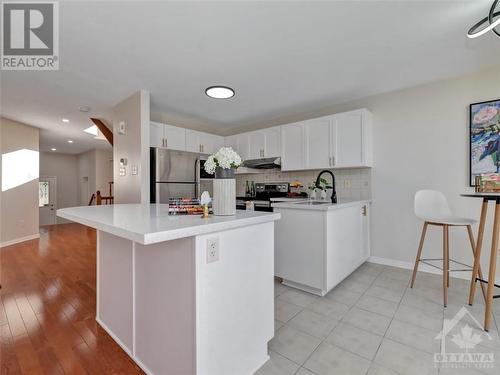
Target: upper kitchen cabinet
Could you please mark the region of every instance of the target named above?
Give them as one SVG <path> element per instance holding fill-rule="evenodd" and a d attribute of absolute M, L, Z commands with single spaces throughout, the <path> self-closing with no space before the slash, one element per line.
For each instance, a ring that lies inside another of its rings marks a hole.
<path fill-rule="evenodd" d="M 331 136 L 332 130 L 331 130 L 334 120 L 333 116 L 328 116 L 305 121 L 303 124 L 304 128 L 305 148 L 305 168 L 310 169 L 317 169 L 332 168 Z"/>
<path fill-rule="evenodd" d="M 281 169 L 285 171 L 288 170 L 295 170 L 306 169 L 305 164 L 305 150 L 304 123 L 300 122 L 298 123 L 289 124 L 281 126 Z"/>
<path fill-rule="evenodd" d="M 357 110 L 334 115 L 336 119 L 332 122 L 331 135 L 331 145 L 333 161 L 332 166 L 336 168 L 363 167 L 371 167 L 373 163 L 372 148 L 372 115 L 368 110 L 364 109 Z"/>
<path fill-rule="evenodd" d="M 268 158 L 275 157 L 279 157 L 281 154 L 281 127 L 279 126 L 270 128 L 264 129 L 260 131 L 264 134 L 265 144 L 264 146 L 263 157 Z"/>
<path fill-rule="evenodd" d="M 223 146 L 224 142 L 224 138 L 221 136 L 211 134 L 192 130 L 186 129 L 186 151 L 201 153 L 206 154 L 212 154 L 216 152 Z"/>
<path fill-rule="evenodd" d="M 246 160 L 250 159 L 249 140 L 248 133 L 241 134 L 225 137 L 225 145 L 232 148 L 239 154 L 242 160 Z"/>
<path fill-rule="evenodd" d="M 155 122 L 150 122 L 150 146 L 177 150 L 185 150 L 186 146 L 186 131 L 185 129 L 169 125 Z"/>
<path fill-rule="evenodd" d="M 282 126 L 281 153 L 283 170 L 320 169 L 371 167 L 373 162 L 372 155 L 372 128 L 371 113 L 365 109 L 347 112 L 313 119 L 302 122 Z"/>

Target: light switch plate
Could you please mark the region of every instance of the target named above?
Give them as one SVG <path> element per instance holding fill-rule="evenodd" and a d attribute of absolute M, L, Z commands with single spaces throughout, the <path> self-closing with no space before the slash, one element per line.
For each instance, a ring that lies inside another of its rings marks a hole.
<path fill-rule="evenodd" d="M 121 176 L 125 176 L 126 174 L 126 168 L 124 167 L 120 167 L 119 170 L 119 175 Z"/>
<path fill-rule="evenodd" d="M 219 240 L 216 236 L 211 238 L 207 239 L 207 255 L 206 253 L 207 258 L 206 262 L 209 263 L 215 262 L 219 260 Z"/>
<path fill-rule="evenodd" d="M 118 130 L 119 134 L 125 134 L 126 128 L 125 122 L 123 121 L 122 120 L 119 124 L 119 128 Z"/>
<path fill-rule="evenodd" d="M 137 175 L 138 173 L 138 166 L 136 165 L 132 165 L 131 170 L 131 174 L 133 175 Z"/>

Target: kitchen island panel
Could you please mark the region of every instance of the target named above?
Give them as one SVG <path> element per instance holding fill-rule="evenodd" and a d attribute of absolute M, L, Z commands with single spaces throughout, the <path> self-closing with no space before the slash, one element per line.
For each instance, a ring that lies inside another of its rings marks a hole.
<path fill-rule="evenodd" d="M 198 375 L 214 375 L 253 374 L 268 358 L 267 343 L 274 335 L 274 222 L 250 226 L 208 235 L 196 236 L 196 291 L 197 351 Z M 219 243 L 219 260 L 211 263 L 207 263 L 207 243 L 216 238 Z"/>
<path fill-rule="evenodd" d="M 133 352 L 133 242 L 102 231 L 98 231 L 97 244 L 97 320 L 115 339 L 130 356 Z"/>
<path fill-rule="evenodd" d="M 150 245 L 135 244 L 135 358 L 153 374 L 196 374 L 195 365 L 195 253 L 193 236 L 181 239 Z"/>

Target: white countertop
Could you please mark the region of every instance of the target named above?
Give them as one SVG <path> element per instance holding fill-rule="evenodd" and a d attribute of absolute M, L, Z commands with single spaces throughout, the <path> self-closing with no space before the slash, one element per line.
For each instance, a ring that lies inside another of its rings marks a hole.
<path fill-rule="evenodd" d="M 340 200 L 335 205 L 327 200 L 316 200 L 314 201 L 289 202 L 277 203 L 273 203 L 273 207 L 276 209 L 291 209 L 308 210 L 325 211 L 339 209 L 357 205 L 370 204 L 372 200 Z M 323 204 L 309 204 L 309 202 L 317 202 Z"/>
<path fill-rule="evenodd" d="M 270 198 L 270 201 L 273 202 L 277 201 L 280 202 L 293 202 L 308 201 L 308 198 L 306 197 L 283 197 L 279 198 Z"/>
<path fill-rule="evenodd" d="M 168 204 L 117 204 L 113 205 L 87 206 L 57 209 L 57 216 L 127 239 L 143 244 L 150 244 L 215 232 L 273 221 L 280 219 L 280 213 L 273 213 L 237 210 L 235 216 L 211 216 L 207 219 L 202 219 L 200 215 L 168 215 Z"/>

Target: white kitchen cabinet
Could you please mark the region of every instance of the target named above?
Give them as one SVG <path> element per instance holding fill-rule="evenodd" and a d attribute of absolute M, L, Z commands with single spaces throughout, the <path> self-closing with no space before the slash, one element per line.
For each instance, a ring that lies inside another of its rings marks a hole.
<path fill-rule="evenodd" d="M 280 157 L 281 153 L 281 127 L 279 126 L 270 128 L 264 129 L 260 131 L 264 134 L 265 143 L 264 148 L 263 157 L 267 158 L 276 157 Z"/>
<path fill-rule="evenodd" d="M 337 285 L 363 263 L 367 260 L 370 254 L 370 237 L 369 233 L 370 205 L 369 201 L 360 201 L 334 205 L 329 208 L 318 206 L 309 207 L 299 204 L 289 204 L 284 207 L 274 206 L 274 211 L 281 214 L 281 219 L 275 223 L 275 276 L 283 278 L 283 284 L 315 294 L 323 296 Z"/>
<path fill-rule="evenodd" d="M 297 123 L 282 126 L 282 169 L 284 170 L 352 168 L 363 167 L 371 167 L 373 162 L 372 153 L 372 125 L 370 112 L 365 109 L 353 111 L 317 118 Z"/>
<path fill-rule="evenodd" d="M 186 151 L 195 152 L 206 154 L 212 154 L 216 152 L 223 146 L 224 142 L 224 138 L 220 136 L 211 134 L 188 129 L 186 132 Z"/>
<path fill-rule="evenodd" d="M 248 133 L 241 134 L 225 137 L 225 143 L 226 147 L 230 147 L 238 153 L 242 159 L 242 160 L 246 160 L 250 159 L 249 156 L 249 144 Z"/>
<path fill-rule="evenodd" d="M 150 122 L 150 147 L 157 147 L 183 151 L 186 147 L 186 129 L 173 126 L 166 124 L 154 122 Z"/>
<path fill-rule="evenodd" d="M 346 168 L 355 167 L 372 166 L 372 123 L 371 114 L 367 109 L 363 109 L 343 113 L 335 114 L 335 120 L 332 124 L 331 133 L 331 146 L 333 161 L 333 166 L 337 168 Z"/>
<path fill-rule="evenodd" d="M 281 168 L 283 171 L 290 170 L 296 170 L 305 169 L 305 148 L 304 129 L 304 125 L 301 121 L 297 123 L 289 124 L 281 126 Z"/>
<path fill-rule="evenodd" d="M 265 147 L 265 133 L 262 131 L 253 131 L 255 132 L 246 133 L 248 140 L 249 146 L 248 159 L 258 159 L 264 157 Z"/>
<path fill-rule="evenodd" d="M 310 169 L 323 169 L 332 167 L 331 135 L 332 124 L 334 120 L 333 116 L 324 117 L 310 120 L 303 122 L 305 141 L 305 168 Z"/>

